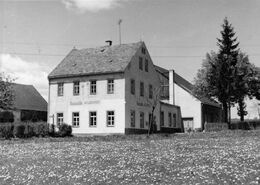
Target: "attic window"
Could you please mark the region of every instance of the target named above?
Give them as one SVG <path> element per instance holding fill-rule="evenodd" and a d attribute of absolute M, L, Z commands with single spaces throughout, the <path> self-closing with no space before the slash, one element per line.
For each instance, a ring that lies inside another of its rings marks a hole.
<path fill-rule="evenodd" d="M 146 54 L 146 51 L 144 47 L 143 46 L 141 50 L 143 54 Z"/>

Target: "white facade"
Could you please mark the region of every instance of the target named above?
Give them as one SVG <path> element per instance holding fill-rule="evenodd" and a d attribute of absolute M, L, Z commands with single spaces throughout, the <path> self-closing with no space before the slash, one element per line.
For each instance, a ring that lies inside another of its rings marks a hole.
<path fill-rule="evenodd" d="M 63 113 L 63 122 L 72 125 L 72 112 L 79 112 L 80 118 L 80 122 L 78 127 L 73 127 L 73 134 L 81 134 L 104 133 L 124 133 L 125 128 L 123 124 L 125 120 L 125 106 L 124 91 L 125 81 L 122 77 L 122 75 L 99 75 L 99 76 L 69 79 L 61 79 L 51 82 L 50 81 L 50 86 L 49 115 L 55 118 L 49 117 L 49 122 L 52 123 L 54 119 L 54 124 L 57 124 L 57 113 Z M 115 122 L 114 126 L 107 126 L 107 111 L 114 111 L 115 117 Z M 114 79 L 114 94 L 107 94 L 107 79 Z M 80 79 L 80 92 L 78 96 L 73 95 L 73 82 Z M 96 89 L 97 91 L 95 95 L 90 95 L 90 80 L 94 80 L 92 79 L 96 80 Z M 90 126 L 90 112 L 97 112 L 96 126 Z M 64 82 L 64 92 L 63 96 L 58 96 L 58 83 Z"/>
<path fill-rule="evenodd" d="M 82 75 L 78 77 L 55 78 L 49 80 L 49 123 L 58 124 L 58 122 L 63 122 L 73 126 L 73 134 L 107 134 L 146 133 L 148 129 L 149 117 L 151 114 L 153 105 L 155 106 L 154 115 L 158 132 L 160 129 L 160 111 L 165 111 L 166 120 L 168 116 L 168 112 L 170 112 L 172 116 L 176 114 L 176 128 L 181 126 L 181 117 L 179 107 L 166 103 L 160 103 L 160 90 L 161 86 L 159 78 L 148 52 L 144 44 L 143 43 L 133 56 L 123 72 L 118 73 L 87 75 Z M 114 125 L 108 125 L 108 111 L 113 112 Z M 114 91 L 112 94 L 108 92 L 108 81 L 113 79 Z M 73 82 L 79 82 L 79 95 L 74 95 L 73 92 L 74 87 Z M 91 81 L 95 81 L 96 87 L 96 93 L 91 95 Z M 58 96 L 58 84 L 63 84 L 63 96 Z M 134 92 L 132 92 L 132 84 L 134 80 Z M 173 125 L 166 124 L 165 127 L 173 127 Z M 93 126 L 93 119 L 95 119 L 95 126 Z"/>
<path fill-rule="evenodd" d="M 197 99 L 190 93 L 185 90 L 177 84 L 175 82 L 174 86 L 175 86 L 174 90 L 175 96 L 175 104 L 181 107 L 182 115 L 183 118 L 192 118 L 193 120 L 192 129 L 199 128 L 201 128 L 201 102 Z"/>

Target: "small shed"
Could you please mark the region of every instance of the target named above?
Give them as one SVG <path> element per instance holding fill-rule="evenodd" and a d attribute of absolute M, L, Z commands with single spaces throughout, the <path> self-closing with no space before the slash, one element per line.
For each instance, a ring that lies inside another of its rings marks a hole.
<path fill-rule="evenodd" d="M 14 92 L 14 96 L 15 96 L 13 104 L 13 109 L 11 110 L 5 111 L 1 111 L 0 114 L 0 122 L 13 122 L 30 121 L 34 122 L 39 121 L 47 121 L 47 103 L 46 101 L 34 87 L 35 86 L 29 85 L 19 84 L 13 83 L 12 85 Z"/>

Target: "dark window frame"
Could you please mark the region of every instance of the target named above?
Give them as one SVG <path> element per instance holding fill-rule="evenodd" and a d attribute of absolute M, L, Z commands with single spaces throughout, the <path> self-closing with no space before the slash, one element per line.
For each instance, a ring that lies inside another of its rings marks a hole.
<path fill-rule="evenodd" d="M 163 126 L 164 126 L 164 111 L 160 111 L 160 125 Z"/>
<path fill-rule="evenodd" d="M 110 110 L 108 111 L 107 112 L 107 127 L 114 127 L 115 125 L 115 111 L 114 110 Z M 114 113 L 111 115 L 109 115 L 109 113 Z M 110 118 L 112 119 L 109 119 Z"/>
<path fill-rule="evenodd" d="M 149 86 L 149 99 L 153 99 L 153 87 L 150 83 Z"/>
<path fill-rule="evenodd" d="M 139 117 L 140 115 L 140 128 L 144 128 L 145 117 L 144 112 L 140 112 Z"/>
<path fill-rule="evenodd" d="M 145 72 L 149 72 L 149 66 L 148 59 L 145 59 Z"/>
<path fill-rule="evenodd" d="M 144 82 L 140 81 L 140 96 L 143 97 L 144 97 Z"/>
<path fill-rule="evenodd" d="M 74 81 L 73 84 L 73 94 L 74 96 L 78 96 L 80 93 L 80 81 Z"/>
<path fill-rule="evenodd" d="M 63 96 L 64 94 L 64 83 L 62 82 L 60 83 L 58 83 L 57 86 L 57 96 Z"/>
<path fill-rule="evenodd" d="M 107 82 L 107 94 L 114 94 L 114 79 L 108 79 Z"/>
<path fill-rule="evenodd" d="M 135 81 L 136 80 L 132 79 L 130 81 L 130 90 L 132 95 L 135 95 Z"/>
<path fill-rule="evenodd" d="M 130 110 L 130 126 L 133 128 L 135 128 L 135 110 Z"/>
<path fill-rule="evenodd" d="M 89 111 L 89 127 L 97 127 L 97 111 Z M 91 115 L 94 114 L 96 115 Z"/>
<path fill-rule="evenodd" d="M 90 80 L 90 95 L 96 95 L 97 93 L 97 80 Z"/>
<path fill-rule="evenodd" d="M 62 125 L 60 124 L 64 123 L 64 114 L 62 112 L 58 112 L 57 114 L 56 112 L 56 120 L 57 126 Z M 62 114 L 62 118 L 60 118 L 61 116 Z M 59 121 L 62 120 L 62 122 Z"/>
<path fill-rule="evenodd" d="M 75 127 L 79 127 L 80 125 L 80 112 L 72 112 L 72 126 Z M 76 117 L 75 114 L 78 114 Z"/>
<path fill-rule="evenodd" d="M 141 57 L 139 57 L 139 70 L 142 70 L 143 72 L 143 58 Z"/>

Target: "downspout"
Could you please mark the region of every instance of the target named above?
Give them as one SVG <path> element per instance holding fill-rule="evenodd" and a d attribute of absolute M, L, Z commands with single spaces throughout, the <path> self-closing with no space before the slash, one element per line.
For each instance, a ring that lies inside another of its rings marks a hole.
<path fill-rule="evenodd" d="M 48 118 L 47 116 L 47 123 L 51 121 L 49 121 L 50 118 L 50 114 L 49 116 L 50 112 L 50 81 L 48 78 L 49 83 L 48 92 L 48 108 L 47 112 L 48 110 L 47 114 Z"/>

